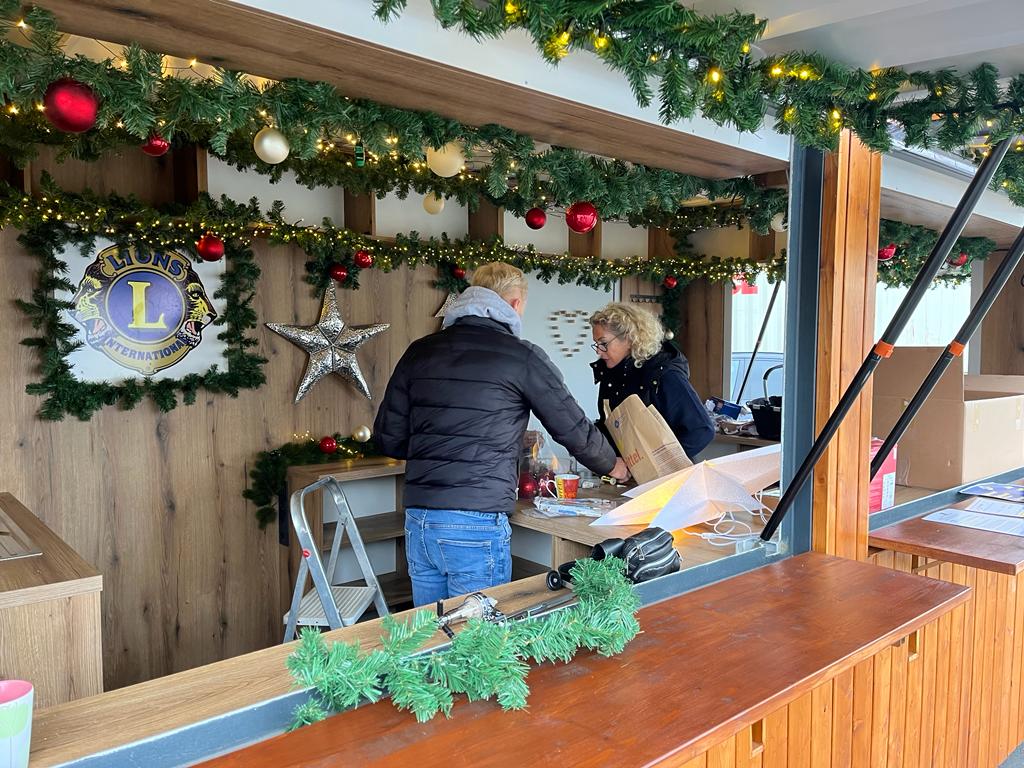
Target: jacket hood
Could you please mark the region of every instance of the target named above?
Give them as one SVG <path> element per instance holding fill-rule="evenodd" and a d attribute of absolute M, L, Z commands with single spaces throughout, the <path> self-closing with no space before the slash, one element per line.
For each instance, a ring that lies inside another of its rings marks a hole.
<path fill-rule="evenodd" d="M 470 286 L 452 304 L 445 314 L 442 325 L 442 329 L 448 328 L 458 320 L 465 317 L 480 317 L 494 320 L 506 326 L 515 337 L 520 338 L 522 333 L 522 320 L 516 311 L 494 291 L 478 286 Z"/>

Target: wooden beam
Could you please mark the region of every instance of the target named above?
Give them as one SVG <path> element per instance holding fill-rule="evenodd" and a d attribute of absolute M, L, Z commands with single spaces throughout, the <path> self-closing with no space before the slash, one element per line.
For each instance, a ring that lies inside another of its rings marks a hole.
<path fill-rule="evenodd" d="M 1024 267 L 1018 267 L 1001 294 L 991 308 L 982 324 L 980 336 L 981 348 L 981 374 L 1024 375 L 1024 305 L 1021 300 L 1024 275 Z M 995 254 L 983 263 L 986 285 L 1006 255 Z"/>
<path fill-rule="evenodd" d="M 374 236 L 376 232 L 376 198 L 371 194 L 357 194 L 351 193 L 347 190 L 343 190 L 344 216 L 344 224 L 346 228 L 367 236 Z"/>
<path fill-rule="evenodd" d="M 474 126 L 495 122 L 529 135 L 539 141 L 710 178 L 722 178 L 773 171 L 787 167 L 787 162 L 662 126 L 610 112 L 394 50 L 332 31 L 309 26 L 288 18 L 224 0 L 132 0 L 41 0 L 36 4 L 55 12 L 63 31 L 117 43 L 137 42 L 149 49 L 275 79 L 294 77 L 331 82 L 350 97 L 370 99 L 403 108 L 435 111 Z"/>
<path fill-rule="evenodd" d="M 711 396 L 726 397 L 726 361 L 731 354 L 731 345 L 727 333 L 731 326 L 730 318 L 729 285 L 700 279 L 688 285 L 682 290 L 681 307 L 681 327 L 677 333 L 678 346 L 689 361 L 691 383 L 702 400 Z"/>
<path fill-rule="evenodd" d="M 569 229 L 568 236 L 568 251 L 571 256 L 578 257 L 600 257 L 602 252 L 602 223 L 599 219 L 593 229 L 584 234 L 578 234 Z"/>
<path fill-rule="evenodd" d="M 469 212 L 468 234 L 471 239 L 485 241 L 496 237 L 504 237 L 504 209 L 493 204 L 488 199 L 480 198 L 477 210 Z"/>
<path fill-rule="evenodd" d="M 943 231 L 954 210 L 947 205 L 884 188 L 881 193 L 880 209 L 882 218 L 898 220 L 902 222 L 926 227 L 938 231 Z M 975 214 L 969 220 L 964 230 L 964 236 L 973 237 L 988 237 L 996 242 L 998 248 L 1008 249 L 1019 230 L 1014 225 Z"/>
<path fill-rule="evenodd" d="M 869 150 L 847 131 L 843 131 L 838 151 L 826 156 L 822 221 L 817 368 L 816 422 L 820 430 L 870 348 L 873 337 L 881 167 L 881 156 Z M 816 551 L 863 560 L 868 555 L 867 538 L 869 451 L 871 435 L 871 387 L 869 383 L 814 471 L 812 546 Z"/>

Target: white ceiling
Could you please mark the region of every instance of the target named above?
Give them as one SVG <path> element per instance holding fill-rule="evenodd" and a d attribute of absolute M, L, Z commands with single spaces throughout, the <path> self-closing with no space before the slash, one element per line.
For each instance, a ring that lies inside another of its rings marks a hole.
<path fill-rule="evenodd" d="M 1024 2 L 1019 0 L 844 0 L 829 2 L 811 0 L 696 0 L 694 8 L 707 13 L 726 13 L 736 8 L 770 20 L 766 34 L 758 46 L 769 54 L 795 50 L 814 50 L 849 64 L 869 68 L 879 66 L 902 66 L 909 69 L 933 69 L 952 67 L 965 71 L 985 61 L 996 65 L 1004 76 L 1024 73 Z"/>

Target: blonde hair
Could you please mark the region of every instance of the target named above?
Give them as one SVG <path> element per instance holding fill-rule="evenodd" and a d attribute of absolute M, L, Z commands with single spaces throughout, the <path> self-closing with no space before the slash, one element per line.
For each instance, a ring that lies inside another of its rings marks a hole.
<path fill-rule="evenodd" d="M 508 294 L 518 290 L 525 300 L 528 289 L 528 283 L 524 274 L 521 270 L 510 264 L 502 262 L 492 262 L 480 266 L 474 272 L 472 282 L 474 286 L 484 287 L 493 291 L 503 298 L 507 298 Z"/>
<path fill-rule="evenodd" d="M 614 335 L 626 340 L 630 345 L 634 363 L 638 367 L 656 354 L 661 348 L 664 337 L 664 332 L 660 322 L 652 313 L 630 304 L 619 302 L 613 302 L 591 315 L 589 321 L 592 326 L 606 326 Z"/>

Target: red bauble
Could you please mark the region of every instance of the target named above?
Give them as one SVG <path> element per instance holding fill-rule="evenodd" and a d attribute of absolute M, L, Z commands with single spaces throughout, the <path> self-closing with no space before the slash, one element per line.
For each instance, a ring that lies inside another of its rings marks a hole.
<path fill-rule="evenodd" d="M 534 207 L 527 211 L 525 215 L 525 221 L 527 226 L 533 230 L 539 230 L 546 224 L 547 214 L 542 208 Z"/>
<path fill-rule="evenodd" d="M 953 266 L 957 267 L 961 267 L 967 264 L 969 257 L 966 252 L 960 252 L 958 256 L 949 259 L 949 263 Z"/>
<path fill-rule="evenodd" d="M 347 279 L 348 275 L 348 269 L 342 264 L 335 263 L 330 266 L 328 272 L 329 276 L 335 280 L 341 282 Z"/>
<path fill-rule="evenodd" d="M 86 85 L 70 78 L 62 78 L 50 84 L 43 97 L 44 113 L 49 122 L 59 130 L 71 133 L 79 133 L 87 131 L 95 126 L 98 112 L 99 100 L 95 93 Z"/>
<path fill-rule="evenodd" d="M 204 261 L 213 262 L 220 260 L 224 256 L 225 250 L 224 240 L 211 233 L 205 233 L 199 240 L 196 245 L 198 253 Z"/>
<path fill-rule="evenodd" d="M 673 289 L 677 287 L 678 283 L 678 279 L 673 275 L 667 275 L 663 281 L 663 286 L 667 289 Z"/>
<path fill-rule="evenodd" d="M 146 154 L 152 157 L 159 157 L 167 153 L 170 148 L 170 142 L 164 138 L 157 134 L 152 134 L 142 146 L 141 144 L 141 150 Z"/>
<path fill-rule="evenodd" d="M 369 268 L 373 263 L 373 258 L 370 253 L 365 250 L 358 250 L 354 255 L 354 264 L 360 268 Z"/>
<path fill-rule="evenodd" d="M 465 279 L 467 273 L 464 267 L 457 266 L 452 269 L 451 273 L 453 277 L 459 280 Z"/>
<path fill-rule="evenodd" d="M 878 250 L 878 261 L 888 261 L 894 257 L 897 249 L 896 243 L 889 243 L 888 245 Z"/>
<path fill-rule="evenodd" d="M 332 454 L 336 452 L 339 447 L 335 438 L 330 436 L 326 436 L 320 439 L 318 446 L 321 452 L 328 454 Z"/>
<path fill-rule="evenodd" d="M 565 217 L 568 227 L 574 232 L 581 234 L 591 231 L 596 225 L 599 219 L 598 211 L 592 203 L 588 202 L 577 202 L 570 206 L 566 211 Z"/>

